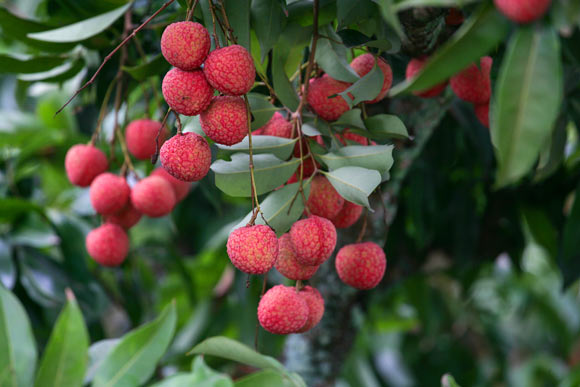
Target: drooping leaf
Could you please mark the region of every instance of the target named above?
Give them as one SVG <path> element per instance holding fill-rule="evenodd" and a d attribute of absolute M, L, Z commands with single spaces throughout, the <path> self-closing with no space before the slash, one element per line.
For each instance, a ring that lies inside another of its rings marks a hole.
<path fill-rule="evenodd" d="M 350 107 L 364 101 L 370 101 L 376 98 L 379 94 L 382 88 L 384 77 L 381 69 L 375 64 L 372 70 L 368 72 L 365 76 L 358 80 L 344 91 L 338 94 L 349 104 Z M 351 99 L 350 95 L 354 96 Z"/>
<path fill-rule="evenodd" d="M 45 72 L 26 74 L 19 75 L 18 78 L 21 81 L 31 82 L 36 81 L 40 81 L 48 83 L 60 83 L 71 79 L 84 69 L 86 64 L 84 59 L 80 58 L 73 62 L 69 62 Z"/>
<path fill-rule="evenodd" d="M 88 368 L 85 374 L 84 383 L 82 384 L 89 384 L 93 379 L 96 372 L 100 366 L 102 362 L 106 359 L 109 354 L 122 339 L 118 338 L 116 339 L 107 339 L 95 342 L 89 347 L 88 354 L 89 357 Z"/>
<path fill-rule="evenodd" d="M 236 380 L 234 385 L 237 387 L 260 387 L 279 386 L 283 387 L 292 386 L 291 382 L 281 373 L 278 371 L 269 369 L 257 372 L 256 372 Z"/>
<path fill-rule="evenodd" d="M 370 133 L 372 138 L 378 140 L 393 139 L 408 139 L 409 137 L 406 127 L 399 117 L 393 115 L 383 114 L 379 114 L 368 118 L 365 121 L 365 125 Z"/>
<path fill-rule="evenodd" d="M 263 154 L 270 153 L 282 160 L 286 160 L 292 153 L 295 145 L 298 140 L 297 138 L 293 139 L 289 139 L 280 137 L 261 135 L 252 135 L 252 144 L 253 154 Z M 249 139 L 247 135 L 240 143 L 231 146 L 217 145 L 218 148 L 229 153 L 233 153 L 240 152 L 249 153 Z"/>
<path fill-rule="evenodd" d="M 352 166 L 346 166 L 324 174 L 328 179 L 339 194 L 347 200 L 371 209 L 368 201 L 368 197 L 381 182 L 381 174 L 375 170 Z"/>
<path fill-rule="evenodd" d="M 250 50 L 250 10 L 251 0 L 225 0 L 225 8 L 228 19 L 233 30 L 238 44 Z"/>
<path fill-rule="evenodd" d="M 393 8 L 398 12 L 406 9 L 418 7 L 449 7 L 460 8 L 470 3 L 476 2 L 476 0 L 404 0 L 397 3 Z"/>
<path fill-rule="evenodd" d="M 267 97 L 261 94 L 255 93 L 248 93 L 248 102 L 249 102 L 253 120 L 251 124 L 252 129 L 257 129 L 261 127 L 267 123 L 271 118 L 275 112 L 278 110 L 280 110 L 270 103 Z"/>
<path fill-rule="evenodd" d="M 280 3 L 278 0 L 252 0 L 251 13 L 252 23 L 260 44 L 262 59 L 264 58 L 276 43 L 285 26 L 286 18 Z"/>
<path fill-rule="evenodd" d="M 355 166 L 379 171 L 381 175 L 389 171 L 393 164 L 393 158 L 392 153 L 394 146 L 390 145 L 364 146 L 360 145 L 353 145 L 343 147 L 333 152 L 327 153 L 317 157 L 328 166 L 330 170 L 334 170 L 348 166 Z"/>
<path fill-rule="evenodd" d="M 22 74 L 37 73 L 47 71 L 61 65 L 65 62 L 66 58 L 59 56 L 40 56 L 23 58 L 5 54 L 0 54 L 0 73 L 11 73 Z"/>
<path fill-rule="evenodd" d="M 559 257 L 559 265 L 564 279 L 564 283 L 566 286 L 577 280 L 580 275 L 580 252 L 577 247 L 577 242 L 580 237 L 580 184 L 575 191 L 574 203 L 564 226 L 562 240 L 562 253 Z"/>
<path fill-rule="evenodd" d="M 340 40 L 340 36 L 338 36 L 330 26 L 328 26 L 320 29 L 320 37 L 318 41 L 315 56 L 316 63 L 328 74 L 333 78 L 342 81 L 352 83 L 357 81 L 360 79 L 357 73 L 350 66 L 346 58 L 347 50 L 345 45 L 336 42 Z"/>
<path fill-rule="evenodd" d="M 280 46 L 276 46 L 273 51 L 272 68 L 273 86 L 276 94 L 282 104 L 292 110 L 296 110 L 299 104 L 299 99 L 297 94 L 285 71 L 284 64 L 287 54 L 286 50 Z"/>
<path fill-rule="evenodd" d="M 235 385 L 229 376 L 217 372 L 207 366 L 203 360 L 203 356 L 199 356 L 194 359 L 191 373 L 180 373 L 153 385 L 152 387 L 232 387 Z"/>

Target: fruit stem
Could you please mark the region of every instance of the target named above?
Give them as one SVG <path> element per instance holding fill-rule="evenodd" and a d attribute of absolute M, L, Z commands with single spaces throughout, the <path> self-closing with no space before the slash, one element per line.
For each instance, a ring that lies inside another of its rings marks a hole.
<path fill-rule="evenodd" d="M 213 35 L 214 39 L 215 49 L 219 49 L 220 48 L 220 44 L 217 36 L 216 29 L 216 18 L 215 11 L 213 3 L 213 0 L 209 0 L 208 2 L 212 19 L 213 29 Z"/>
<path fill-rule="evenodd" d="M 226 37 L 232 43 L 237 45 L 237 41 L 235 37 L 234 32 L 229 22 L 228 16 L 227 16 L 223 0 L 219 0 L 222 14 L 224 20 L 223 21 L 225 25 Z"/>
<path fill-rule="evenodd" d="M 258 347 L 259 329 L 259 323 L 257 320 L 255 330 L 255 334 L 254 347 L 256 351 L 258 351 Z M 265 273 L 263 277 L 263 281 L 261 293 L 260 298 L 261 299 L 265 293 L 266 289 L 267 281 L 267 273 Z"/>
<path fill-rule="evenodd" d="M 246 106 L 247 116 L 248 132 L 249 154 L 249 167 L 250 171 L 251 191 L 252 201 L 255 206 L 252 217 L 250 220 L 249 225 L 253 225 L 257 216 L 261 211 L 258 199 L 256 186 L 254 173 L 253 152 L 252 136 L 251 123 L 251 117 L 250 106 L 249 101 L 247 95 L 244 95 L 244 98 Z"/>
<path fill-rule="evenodd" d="M 159 140 L 161 133 L 166 124 L 169 115 L 172 110 L 173 109 L 169 108 L 166 113 L 162 121 L 157 134 L 155 140 L 156 149 L 154 155 L 152 155 L 151 159 L 151 163 L 154 165 L 157 161 L 159 157 L 159 153 L 160 149 Z"/>
<path fill-rule="evenodd" d="M 367 226 L 368 210 L 365 208 L 364 212 L 365 211 L 363 219 L 363 223 L 361 227 L 361 229 L 356 240 L 356 243 L 360 243 L 362 240 L 366 232 Z"/>
<path fill-rule="evenodd" d="M 191 2 L 193 1 L 191 0 L 189 1 L 188 2 L 188 8 L 185 21 L 191 21 L 192 18 L 199 0 L 195 0 L 192 7 Z"/>
<path fill-rule="evenodd" d="M 301 290 L 305 287 L 304 282 L 303 284 L 302 280 L 297 280 L 295 286 L 297 292 Z"/>

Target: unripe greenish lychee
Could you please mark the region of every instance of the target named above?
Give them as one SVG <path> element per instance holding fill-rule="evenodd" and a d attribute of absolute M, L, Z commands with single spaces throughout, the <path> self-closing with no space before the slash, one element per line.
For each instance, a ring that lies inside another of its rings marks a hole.
<path fill-rule="evenodd" d="M 131 200 L 136 209 L 146 215 L 153 218 L 160 217 L 167 215 L 172 211 L 176 203 L 175 193 L 170 183 L 166 180 L 159 176 L 148 176 L 137 183 L 133 188 L 131 192 Z"/>
<path fill-rule="evenodd" d="M 298 330 L 298 333 L 302 333 L 306 332 L 310 330 L 318 324 L 321 320 L 323 316 L 325 308 L 324 307 L 324 300 L 319 291 L 311 286 L 306 286 L 298 292 L 299 295 L 306 303 L 308 307 L 308 317 L 306 322 L 302 328 Z"/>
<path fill-rule="evenodd" d="M 195 133 L 189 132 L 190 133 L 178 134 L 166 141 L 161 148 L 160 153 L 160 158 L 163 168 L 172 176 L 182 181 L 189 182 L 201 180 L 209 171 L 211 160 L 211 150 L 206 140 L 201 136 Z"/>
<path fill-rule="evenodd" d="M 90 198 L 92 205 L 96 212 L 102 215 L 111 215 L 116 213 L 124 208 L 128 202 L 131 190 L 124 177 L 119 176 L 111 173 L 106 172 L 101 174 L 94 179 L 90 187 Z"/>
<path fill-rule="evenodd" d="M 270 227 L 263 225 L 248 226 L 241 227 L 231 232 L 227 241 L 227 253 L 233 265 L 240 270 L 249 274 L 263 274 L 269 271 L 274 265 L 278 256 L 278 240 L 275 234 Z"/>
<path fill-rule="evenodd" d="M 371 242 L 348 244 L 341 248 L 337 254 L 335 264 L 337 272 L 340 278 L 344 283 L 357 289 L 364 290 L 376 287 L 384 276 L 387 263 L 385 254 L 382 248 L 375 243 Z"/>
<path fill-rule="evenodd" d="M 499 10 L 507 17 L 511 20 L 518 23 L 529 23 L 542 17 L 547 11 L 551 4 L 551 0 L 494 0 L 495 7 Z"/>
<path fill-rule="evenodd" d="M 105 172 L 108 168 L 108 162 L 104 153 L 99 149 L 91 145 L 78 144 L 71 147 L 67 152 L 65 159 L 65 168 L 69 181 L 73 184 L 82 187 L 86 187 L 90 185 L 95 178 L 97 176 Z"/>
<path fill-rule="evenodd" d="M 212 101 L 208 108 L 200 114 L 200 119 L 201 127 L 205 134 L 216 143 L 230 146 L 241 142 L 248 133 L 248 114 L 245 102 L 241 97 L 231 96 L 216 96 Z"/>
<path fill-rule="evenodd" d="M 360 217 L 363 211 L 363 207 L 354 203 L 345 200 L 343 207 L 335 217 L 331 219 L 336 228 L 347 228 L 355 224 Z"/>
<path fill-rule="evenodd" d="M 158 167 L 153 171 L 151 172 L 150 176 L 159 176 L 163 178 L 170 183 L 174 190 L 176 197 L 177 202 L 179 202 L 185 198 L 188 194 L 191 186 L 191 183 L 183 181 L 177 179 L 171 175 L 162 167 Z"/>
<path fill-rule="evenodd" d="M 292 123 L 286 120 L 282 114 L 278 112 L 275 112 L 271 119 L 263 126 L 255 131 L 256 134 L 287 138 L 291 138 L 292 134 Z"/>
<path fill-rule="evenodd" d="M 369 53 L 365 53 L 353 59 L 350 65 L 361 78 L 370 72 L 377 62 L 377 64 L 383 75 L 383 84 L 379 94 L 373 100 L 365 102 L 372 104 L 376 103 L 385 98 L 392 84 L 393 76 L 391 67 L 385 59 L 381 57 L 377 57 L 375 62 L 375 56 Z"/>
<path fill-rule="evenodd" d="M 188 21 L 171 23 L 166 27 L 162 35 L 160 44 L 162 53 L 166 60 L 172 65 L 184 71 L 190 71 L 200 67 L 208 55 L 211 45 L 210 37 L 206 28 L 199 23 Z"/>
<path fill-rule="evenodd" d="M 142 213 L 135 208 L 129 199 L 126 206 L 118 212 L 114 214 L 105 216 L 105 221 L 109 223 L 117 224 L 126 230 L 129 229 L 138 223 L 142 216 Z"/>
<path fill-rule="evenodd" d="M 239 45 L 232 45 L 214 50 L 210 52 L 204 64 L 204 73 L 209 83 L 216 89 L 222 93 L 228 95 L 239 96 L 248 93 L 253 86 L 256 75 L 254 63 L 251 55 L 245 48 Z"/>
<path fill-rule="evenodd" d="M 321 77 L 310 80 L 309 90 L 307 97 L 307 102 L 317 115 L 328 121 L 333 121 L 337 119 L 343 114 L 351 108 L 349 106 L 342 96 L 336 95 L 346 90 L 350 85 L 349 83 L 338 81 L 326 74 Z"/>
<path fill-rule="evenodd" d="M 146 119 L 140 119 L 131 122 L 127 127 L 125 133 L 127 147 L 130 153 L 139 160 L 149 160 L 155 153 L 157 149 L 156 139 L 159 132 L 159 135 L 158 143 L 160 148 L 167 137 L 167 131 L 164 127 L 160 132 L 161 123 L 157 121 Z"/>
<path fill-rule="evenodd" d="M 296 333 L 306 324 L 309 314 L 308 306 L 303 297 L 299 296 L 298 292 L 295 288 L 282 285 L 277 285 L 268 290 L 261 299 L 258 306 L 258 319 L 261 326 L 267 331 L 274 334 L 285 334 Z"/>
<path fill-rule="evenodd" d="M 275 268 L 285 277 L 292 280 L 308 280 L 315 274 L 319 266 L 304 266 L 297 261 L 295 248 L 292 243 L 290 235 L 286 233 L 279 238 L 279 249 L 278 258 L 275 264 Z"/>
<path fill-rule="evenodd" d="M 207 81 L 202 70 L 185 71 L 175 68 L 166 73 L 162 83 L 162 92 L 167 104 L 176 112 L 188 116 L 194 116 L 199 114 L 208 107 L 213 97 L 214 90 Z"/>
<path fill-rule="evenodd" d="M 118 225 L 110 223 L 106 223 L 91 231 L 87 234 L 85 242 L 88 253 L 95 261 L 104 266 L 119 266 L 125 259 L 129 249 L 129 240 L 125 231 Z"/>
<path fill-rule="evenodd" d="M 409 80 L 411 79 L 422 70 L 422 68 L 426 65 L 428 58 L 415 58 L 410 60 L 407 66 L 406 71 L 406 79 Z M 447 80 L 434 86 L 426 90 L 414 91 L 413 94 L 425 98 L 432 98 L 437 96 L 441 94 L 447 85 Z"/>
<path fill-rule="evenodd" d="M 492 65 L 492 58 L 488 56 L 481 58 L 479 67 L 475 64 L 473 64 L 452 77 L 450 81 L 451 88 L 458 97 L 463 100 L 475 104 L 482 104 L 486 103 L 490 100 L 491 92 L 491 86 L 490 73 Z"/>
<path fill-rule="evenodd" d="M 312 214 L 320 216 L 328 219 L 332 219 L 338 215 L 344 204 L 345 200 L 336 190 L 325 176 L 318 175 L 313 178 L 311 184 L 310 193 L 307 200 L 307 205 Z"/>
<path fill-rule="evenodd" d="M 308 218 L 297 221 L 292 226 L 290 232 L 291 239 L 296 251 L 296 258 L 300 264 L 307 266 L 316 266 L 321 264 L 328 259 L 334 250 L 336 245 L 337 237 L 336 229 L 332 222 L 325 218 L 313 215 Z"/>

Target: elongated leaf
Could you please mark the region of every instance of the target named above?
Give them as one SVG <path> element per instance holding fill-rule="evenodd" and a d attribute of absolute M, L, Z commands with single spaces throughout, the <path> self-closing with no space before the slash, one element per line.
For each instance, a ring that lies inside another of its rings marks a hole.
<path fill-rule="evenodd" d="M 279 109 L 270 103 L 267 97 L 261 94 L 253 93 L 248 93 L 248 102 L 249 102 L 253 120 L 251 124 L 252 129 L 256 129 L 261 127 L 267 123 L 271 118 L 275 112 Z"/>
<path fill-rule="evenodd" d="M 236 380 L 235 385 L 237 387 L 254 387 L 287 386 L 291 386 L 290 382 L 285 378 L 283 374 L 277 371 L 272 370 L 268 369 L 263 371 L 256 372 Z"/>
<path fill-rule="evenodd" d="M 378 96 L 382 88 L 384 77 L 382 72 L 379 67 L 375 64 L 372 70 L 362 78 L 358 80 L 344 91 L 338 94 L 349 104 L 350 107 L 364 101 L 370 101 Z M 355 98 L 350 98 L 349 95 L 351 95 Z"/>
<path fill-rule="evenodd" d="M 335 42 L 340 40 L 340 36 L 338 36 L 330 26 L 320 29 L 321 38 L 318 41 L 315 56 L 316 63 L 327 73 L 333 78 L 341 81 L 353 83 L 360 79 L 357 73 L 350 66 L 346 57 L 347 50 L 345 45 Z"/>
<path fill-rule="evenodd" d="M 170 303 L 157 319 L 125 335 L 109 354 L 97 370 L 93 383 L 94 387 L 106 386 L 110 387 L 117 386 L 132 386 L 141 385 L 149 379 L 155 370 L 156 365 L 168 347 L 174 333 L 176 321 L 176 312 L 175 303 Z"/>
<path fill-rule="evenodd" d="M 0 57 L 0 73 L 10 73 L 23 74 L 36 73 L 50 70 L 65 63 L 66 58 L 57 56 L 42 56 L 26 58 L 21 58 L 9 55 L 3 54 Z"/>
<path fill-rule="evenodd" d="M 139 65 L 130 67 L 126 66 L 123 67 L 123 70 L 130 74 L 135 80 L 140 81 L 144 80 L 151 76 L 158 76 L 163 74 L 169 70 L 170 66 L 163 56 L 160 54 L 152 58 L 147 62 Z"/>
<path fill-rule="evenodd" d="M 14 263 L 12 257 L 12 251 L 11 247 L 5 239 L 0 238 L 0 287 L 2 285 L 8 289 L 12 289 L 14 287 L 16 280 L 16 271 Z"/>
<path fill-rule="evenodd" d="M 351 128 L 366 129 L 365 125 L 361 117 L 361 111 L 358 107 L 347 111 L 334 122 L 333 121 L 332 126 L 341 126 Z"/>
<path fill-rule="evenodd" d="M 33 380 L 37 357 L 37 351 L 29 320 L 24 309 L 16 297 L 10 292 L 0 285 L 0 386 L 8 386 L 13 387 L 33 385 Z"/>
<path fill-rule="evenodd" d="M 409 138 L 407 130 L 400 118 L 394 115 L 382 114 L 375 115 L 366 119 L 365 122 L 366 127 L 370 133 L 372 138 L 378 140 L 382 140 L 394 138 L 395 139 L 405 139 Z"/>
<path fill-rule="evenodd" d="M 356 30 L 349 29 L 345 29 L 337 32 L 344 44 L 347 48 L 351 48 L 365 46 L 378 48 L 383 51 L 391 50 L 392 44 L 387 40 L 375 40 L 371 38 Z"/>
<path fill-rule="evenodd" d="M 252 148 L 254 154 L 263 154 L 270 153 L 282 160 L 286 160 L 292 153 L 295 145 L 298 140 L 297 138 L 293 139 L 289 139 L 280 137 L 261 135 L 252 135 Z M 217 145 L 219 149 L 223 150 L 229 153 L 242 152 L 249 153 L 249 140 L 247 135 L 240 143 L 231 146 Z"/>
<path fill-rule="evenodd" d="M 125 5 L 109 12 L 63 27 L 47 31 L 27 34 L 27 36 L 32 39 L 48 42 L 66 43 L 71 42 L 77 42 L 82 41 L 103 32 L 125 13 L 132 3 L 130 2 Z"/>
<path fill-rule="evenodd" d="M 299 99 L 297 94 L 285 71 L 285 62 L 288 55 L 288 49 L 283 45 L 278 44 L 273 51 L 272 68 L 273 86 L 276 94 L 282 104 L 292 110 L 296 110 L 299 103 Z"/>
<path fill-rule="evenodd" d="M 64 309 L 61 313 L 51 334 L 49 341 L 42 358 L 36 378 L 35 386 L 40 387 L 74 387 L 82 385 L 88 360 L 88 353 L 89 339 L 88 334 L 81 311 L 74 298 L 70 298 Z"/>
<path fill-rule="evenodd" d="M 580 185 L 576 188 L 574 203 L 566 221 L 563 232 L 562 243 L 562 253 L 559 257 L 559 265 L 564 278 L 564 284 L 567 286 L 576 280 L 580 275 L 580 252 L 577 247 L 578 243 L 577 242 L 580 238 Z"/>
<path fill-rule="evenodd" d="M 68 62 L 51 70 L 39 73 L 24 74 L 18 75 L 18 80 L 30 82 L 36 81 L 60 83 L 70 79 L 77 75 L 81 71 L 84 69 L 86 64 L 84 59 L 81 58 L 72 62 Z"/>
<path fill-rule="evenodd" d="M 122 340 L 119 338 L 115 339 L 108 339 L 99 341 L 92 344 L 89 348 L 88 353 L 89 357 L 89 361 L 88 368 L 86 372 L 83 384 L 89 384 L 93 380 L 96 373 L 100 366 L 107 357 L 111 352 L 118 344 Z"/>
<path fill-rule="evenodd" d="M 208 367 L 203 360 L 203 356 L 199 356 L 194 359 L 191 373 L 180 373 L 153 385 L 152 387 L 229 387 L 233 387 L 234 385 L 233 381 L 227 375 L 221 374 Z"/>
<path fill-rule="evenodd" d="M 251 12 L 252 24 L 256 32 L 260 44 L 262 59 L 265 57 L 278 40 L 280 34 L 285 27 L 286 19 L 280 3 L 278 0 L 252 0 Z"/>
<path fill-rule="evenodd" d="M 371 209 L 368 201 L 368 197 L 381 182 L 381 174 L 375 170 L 352 166 L 347 166 L 324 174 L 328 179 L 339 194 L 347 200 Z"/>
<path fill-rule="evenodd" d="M 340 148 L 337 151 L 318 156 L 318 158 L 328 166 L 332 171 L 347 166 L 354 166 L 376 170 L 383 174 L 389 171 L 393 164 L 393 158 L 392 153 L 394 146 L 390 145 L 364 146 L 358 145 L 353 145 Z"/>
<path fill-rule="evenodd" d="M 398 12 L 406 9 L 418 7 L 451 7 L 460 8 L 470 3 L 476 2 L 478 0 L 405 0 L 398 3 L 393 8 Z"/>
<path fill-rule="evenodd" d="M 498 168 L 496 179 L 497 188 L 516 182 L 530 170 L 537 159 L 540 151 L 550 135 L 557 117 L 562 98 L 562 74 L 559 41 L 556 32 L 549 28 L 521 27 L 513 36 L 500 70 L 492 120 L 492 140 L 495 146 Z"/>
<path fill-rule="evenodd" d="M 251 0 L 225 0 L 225 7 L 229 22 L 233 30 L 238 44 L 250 50 L 250 10 Z"/>

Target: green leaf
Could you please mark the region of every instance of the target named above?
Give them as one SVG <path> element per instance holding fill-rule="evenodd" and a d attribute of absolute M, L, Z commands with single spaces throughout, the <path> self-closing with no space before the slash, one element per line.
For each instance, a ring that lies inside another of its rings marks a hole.
<path fill-rule="evenodd" d="M 320 155 L 316 157 L 326 164 L 332 171 L 347 166 L 353 166 L 377 170 L 381 175 L 389 171 L 393 164 L 393 158 L 392 153 L 394 146 L 390 145 L 364 146 L 356 145 L 343 147 L 333 152 Z"/>
<path fill-rule="evenodd" d="M 259 135 L 252 135 L 252 147 L 254 155 L 271 153 L 279 159 L 282 160 L 286 160 L 291 155 L 298 140 L 297 138 L 291 139 L 273 136 Z M 233 153 L 240 152 L 249 153 L 249 140 L 247 135 L 240 143 L 231 146 L 227 146 L 218 144 L 217 147 L 222 150 L 228 153 Z"/>
<path fill-rule="evenodd" d="M 8 289 L 12 289 L 14 287 L 16 280 L 16 271 L 14 263 L 12 257 L 12 249 L 5 239 L 0 238 L 0 287 L 2 285 Z"/>
<path fill-rule="evenodd" d="M 399 117 L 394 115 L 380 114 L 368 118 L 365 120 L 365 124 L 372 138 L 378 140 L 393 139 L 408 139 L 409 137 L 406 127 Z"/>
<path fill-rule="evenodd" d="M 33 385 L 33 381 L 37 358 L 37 351 L 29 320 L 23 307 L 15 296 L 0 284 L 0 386 L 29 386 Z"/>
<path fill-rule="evenodd" d="M 75 42 L 79 42 L 94 36 L 104 31 L 125 13 L 133 2 L 128 2 L 127 4 L 114 10 L 108 12 L 67 26 L 42 32 L 30 33 L 27 36 L 32 39 L 48 42 L 62 43 Z"/>
<path fill-rule="evenodd" d="M 235 385 L 237 387 L 260 387 L 283 386 L 293 386 L 286 377 L 285 379 L 285 375 L 275 370 L 267 369 L 267 370 L 256 372 L 236 380 Z"/>
<path fill-rule="evenodd" d="M 93 382 L 94 387 L 106 386 L 111 387 L 115 386 L 140 385 L 146 382 L 155 371 L 156 365 L 166 351 L 173 336 L 177 319 L 175 303 L 170 303 L 157 319 L 125 335 L 109 354 L 97 370 Z"/>
<path fill-rule="evenodd" d="M 250 50 L 250 6 L 251 0 L 226 0 L 225 5 L 226 13 L 231 26 L 233 30 L 238 44 Z"/>
<path fill-rule="evenodd" d="M 229 376 L 217 372 L 207 366 L 204 361 L 202 356 L 199 356 L 194 359 L 191 373 L 180 373 L 152 386 L 153 387 L 229 387 L 233 387 L 234 384 Z"/>
<path fill-rule="evenodd" d="M 356 30 L 348 29 L 344 29 L 337 32 L 345 46 L 348 48 L 352 48 L 365 46 L 378 48 L 383 51 L 391 49 L 392 45 L 389 41 L 385 40 L 375 40 L 372 38 L 370 38 L 361 32 Z"/>
<path fill-rule="evenodd" d="M 498 162 L 498 169 L 496 179 L 496 186 L 501 187 L 514 183 L 526 174 L 533 167 L 543 146 L 550 136 L 557 118 L 562 98 L 562 73 L 559 42 L 556 32 L 549 28 L 529 27 L 520 27 L 511 39 L 499 73 L 491 123 L 492 141 L 494 145 Z"/>
<path fill-rule="evenodd" d="M 280 35 L 285 26 L 286 18 L 279 0 L 252 0 L 251 13 L 252 25 L 255 31 L 259 41 L 261 50 L 262 60 L 277 42 Z"/>
<path fill-rule="evenodd" d="M 97 370 L 103 362 L 111 352 L 118 344 L 122 340 L 119 338 L 115 339 L 107 339 L 96 342 L 91 345 L 88 351 L 89 361 L 88 368 L 85 375 L 84 384 L 89 384 L 93 380 Z"/>
<path fill-rule="evenodd" d="M 562 242 L 562 253 L 559 257 L 559 264 L 564 280 L 566 286 L 577 280 L 580 275 L 580 251 L 577 246 L 580 238 L 580 184 L 574 194 L 574 202 L 571 210 L 566 220 L 563 231 Z"/>
<path fill-rule="evenodd" d="M 45 72 L 27 74 L 19 75 L 18 78 L 21 81 L 31 82 L 36 81 L 60 83 L 72 78 L 85 68 L 86 62 L 82 57 L 73 62 L 69 62 Z"/>
<path fill-rule="evenodd" d="M 375 64 L 372 70 L 365 75 L 365 76 L 358 80 L 344 91 L 338 94 L 349 104 L 350 107 L 364 101 L 370 101 L 378 96 L 382 88 L 384 77 L 381 69 Z M 352 94 L 353 98 L 349 97 L 349 94 Z"/>
<path fill-rule="evenodd" d="M 447 373 L 441 378 L 441 387 L 460 387 L 460 385 L 456 382 L 454 378 L 451 374 Z"/>
<path fill-rule="evenodd" d="M 251 189 L 249 163 L 249 155 L 242 153 L 236 153 L 231 156 L 231 161 L 219 160 L 215 161 L 211 166 L 211 170 L 215 173 L 215 183 L 218 188 L 230 196 L 245 197 L 251 196 Z M 269 192 L 278 187 L 288 180 L 295 171 L 301 161 L 296 158 L 286 161 L 281 160 L 271 154 L 261 154 L 253 156 L 256 190 L 258 195 Z"/>
<path fill-rule="evenodd" d="M 279 45 L 273 48 L 272 63 L 272 69 L 273 87 L 276 94 L 282 104 L 295 112 L 299 104 L 299 98 L 285 71 L 285 62 L 289 53 L 288 48 L 284 45 Z"/>
<path fill-rule="evenodd" d="M 81 311 L 73 297 L 69 297 L 69 300 L 56 322 L 41 361 L 36 378 L 35 386 L 40 387 L 47 387 L 51 386 L 58 387 L 73 387 L 82 385 L 85 372 L 87 367 L 89 339 L 88 334 Z"/>
<path fill-rule="evenodd" d="M 549 143 L 544 145 L 544 149 L 540 156 L 540 159 L 534 180 L 537 181 L 542 180 L 550 176 L 561 166 L 565 156 L 568 133 L 567 129 L 569 121 L 566 114 L 561 114 L 556 123 L 550 139 Z"/>
<path fill-rule="evenodd" d="M 476 2 L 478 0 L 404 0 L 394 5 L 395 12 L 399 12 L 407 9 L 419 7 L 448 7 L 461 8 L 470 3 Z"/>
<path fill-rule="evenodd" d="M 340 195 L 347 200 L 366 207 L 372 210 L 368 201 L 368 197 L 381 182 L 381 174 L 375 170 L 352 166 L 346 166 L 330 172 L 323 172 Z"/>
<path fill-rule="evenodd" d="M 169 70 L 171 66 L 169 64 L 161 54 L 159 54 L 147 62 L 136 66 L 123 66 L 123 70 L 130 74 L 134 79 L 138 81 L 142 81 L 146 79 L 151 76 L 158 76 L 165 73 Z"/>
<path fill-rule="evenodd" d="M 420 73 L 411 79 L 400 83 L 391 89 L 389 93 L 391 97 L 406 92 L 425 90 L 446 80 L 487 54 L 503 41 L 508 31 L 509 22 L 490 4 L 484 5 L 455 32 L 451 37 L 429 60 Z"/>
<path fill-rule="evenodd" d="M 65 62 L 66 58 L 58 56 L 41 56 L 25 58 L 21 58 L 5 54 L 0 54 L 0 73 L 9 73 L 22 74 L 35 73 L 47 71 L 61 65 Z"/>
<path fill-rule="evenodd" d="M 375 0 L 378 4 L 382 15 L 384 20 L 390 25 L 400 38 L 406 37 L 405 36 L 392 0 Z"/>
<path fill-rule="evenodd" d="M 248 93 L 248 99 L 253 119 L 251 125 L 252 129 L 257 129 L 261 127 L 267 123 L 272 117 L 275 112 L 279 109 L 270 103 L 267 97 L 262 94 L 254 93 Z"/>
<path fill-rule="evenodd" d="M 317 44 L 315 56 L 316 63 L 327 73 L 333 78 L 342 81 L 352 83 L 360 79 L 358 75 L 350 65 L 347 60 L 347 49 L 345 45 L 335 42 L 341 40 L 340 36 L 336 34 L 330 25 L 320 29 L 320 37 Z"/>

